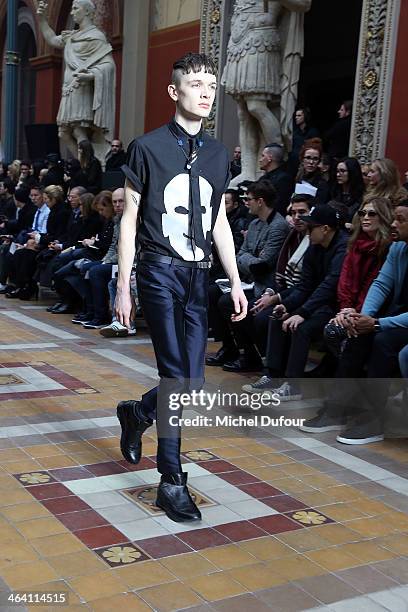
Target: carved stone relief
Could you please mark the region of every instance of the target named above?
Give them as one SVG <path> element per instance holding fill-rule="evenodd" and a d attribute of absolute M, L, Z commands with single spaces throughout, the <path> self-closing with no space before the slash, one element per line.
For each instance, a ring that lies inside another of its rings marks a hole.
<path fill-rule="evenodd" d="M 352 132 L 350 147 L 350 153 L 364 163 L 384 155 L 387 135 L 389 110 L 397 35 L 397 28 L 400 10 L 400 0 L 364 0 L 361 25 L 359 53 L 356 78 Z"/>
<path fill-rule="evenodd" d="M 200 46 L 200 51 L 211 56 L 216 62 L 219 70 L 220 68 L 219 64 L 221 49 L 222 13 L 224 6 L 224 0 L 202 0 L 201 21 Z M 215 120 L 217 109 L 217 101 L 216 99 L 211 113 L 206 123 L 206 129 L 210 134 L 215 135 Z"/>
<path fill-rule="evenodd" d="M 200 0 L 156 0 L 152 3 L 151 24 L 151 30 L 153 31 L 160 30 L 165 28 L 184 24 L 193 21 L 198 20 L 200 16 L 201 3 Z"/>

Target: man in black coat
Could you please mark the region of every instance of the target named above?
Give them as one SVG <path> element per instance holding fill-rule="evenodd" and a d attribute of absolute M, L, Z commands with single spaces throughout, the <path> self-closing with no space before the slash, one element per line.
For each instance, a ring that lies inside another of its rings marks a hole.
<path fill-rule="evenodd" d="M 338 111 L 339 118 L 330 129 L 329 129 L 324 138 L 328 155 L 335 160 L 340 160 L 348 156 L 351 129 L 352 115 L 352 101 L 344 101 Z"/>
<path fill-rule="evenodd" d="M 126 154 L 123 148 L 123 143 L 119 140 L 113 140 L 111 145 L 111 149 L 106 158 L 106 172 L 111 171 L 120 171 L 122 166 L 126 163 Z"/>
<path fill-rule="evenodd" d="M 18 241 L 19 235 L 23 232 L 29 231 L 32 227 L 35 214 L 37 210 L 36 206 L 31 202 L 29 189 L 25 188 L 16 189 L 14 195 L 15 204 L 17 209 L 17 219 L 4 222 L 0 224 L 0 230 L 5 234 L 10 234 L 16 236 Z"/>
<path fill-rule="evenodd" d="M 285 218 L 290 201 L 291 196 L 294 190 L 294 182 L 290 175 L 283 169 L 284 155 L 284 150 L 282 146 L 278 144 L 268 144 L 262 152 L 259 162 L 260 169 L 266 173 L 262 176 L 262 180 L 267 180 L 271 182 L 276 190 L 277 196 L 275 209 Z"/>

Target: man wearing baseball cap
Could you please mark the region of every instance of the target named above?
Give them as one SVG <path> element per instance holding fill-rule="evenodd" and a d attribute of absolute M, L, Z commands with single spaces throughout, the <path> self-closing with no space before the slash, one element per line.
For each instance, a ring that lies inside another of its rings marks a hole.
<path fill-rule="evenodd" d="M 346 251 L 348 236 L 344 230 L 340 212 L 328 205 L 314 207 L 309 214 L 300 217 L 308 226 L 310 237 L 310 245 L 305 254 L 300 283 L 283 291 L 279 295 L 280 302 L 275 308 L 269 321 L 266 357 L 267 374 L 263 381 L 263 392 L 279 395 L 281 401 L 289 401 L 302 398 L 294 380 L 303 377 L 311 342 L 321 337 L 325 326 L 335 314 L 337 307 L 337 285 Z"/>

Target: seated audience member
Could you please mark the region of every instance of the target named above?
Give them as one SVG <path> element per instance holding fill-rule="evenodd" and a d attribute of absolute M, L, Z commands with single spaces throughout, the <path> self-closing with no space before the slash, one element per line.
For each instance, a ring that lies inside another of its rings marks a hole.
<path fill-rule="evenodd" d="M 300 183 L 305 182 L 318 189 L 315 195 L 316 200 L 316 204 L 326 204 L 329 198 L 329 184 L 323 177 L 319 167 L 322 154 L 322 142 L 318 137 L 305 142 L 300 153 L 300 165 L 296 179 L 296 183 Z"/>
<path fill-rule="evenodd" d="M 338 111 L 339 118 L 327 132 L 324 137 L 325 143 L 328 154 L 335 160 L 340 160 L 348 155 L 351 129 L 352 113 L 352 108 L 353 104 L 351 100 L 347 100 L 342 103 Z"/>
<path fill-rule="evenodd" d="M 295 285 L 300 281 L 304 256 L 309 244 L 309 238 L 306 224 L 298 218 L 309 214 L 312 206 L 313 198 L 308 195 L 298 195 L 292 197 L 290 211 L 295 225 L 288 235 L 279 253 L 276 269 L 276 277 L 275 290 L 268 286 L 260 298 L 250 301 L 248 316 L 242 321 L 231 326 L 236 346 L 245 349 L 247 354 L 254 354 L 258 351 L 261 356 L 265 356 L 269 317 L 275 305 L 279 303 L 279 292 Z M 225 314 L 225 325 L 227 325 L 228 317 L 231 313 L 231 307 Z M 222 356 L 222 348 L 216 356 L 214 365 L 217 365 L 217 357 Z"/>
<path fill-rule="evenodd" d="M 348 209 L 347 222 L 351 223 L 354 215 L 360 207 L 364 196 L 365 187 L 360 165 L 357 159 L 353 158 L 347 158 L 337 163 L 336 176 L 336 185 L 332 188 L 331 198 L 346 205 Z"/>
<path fill-rule="evenodd" d="M 408 344 L 400 351 L 399 356 L 399 362 L 401 373 L 404 378 L 408 379 Z"/>
<path fill-rule="evenodd" d="M 15 220 L 17 211 L 14 199 L 15 187 L 13 181 L 9 178 L 4 178 L 0 183 L 0 217 L 1 221 Z"/>
<path fill-rule="evenodd" d="M 327 153 L 323 152 L 321 158 L 321 160 L 318 167 L 321 172 L 323 180 L 324 178 L 329 184 L 332 178 L 332 162 L 331 158 Z"/>
<path fill-rule="evenodd" d="M 21 189 L 16 189 L 14 195 L 14 200 L 17 211 L 15 220 L 3 221 L 0 225 L 0 231 L 6 234 L 10 234 L 15 236 L 17 241 L 19 241 L 19 236 L 24 234 L 25 239 L 25 232 L 31 230 L 35 214 L 37 210 L 30 198 L 30 191 L 25 188 Z"/>
<path fill-rule="evenodd" d="M 398 168 L 392 160 L 385 158 L 372 161 L 368 174 L 369 184 L 366 193 L 366 200 L 378 197 L 384 197 L 390 199 L 394 207 L 408 198 L 408 193 L 401 185 L 400 177 Z"/>
<path fill-rule="evenodd" d="M 230 168 L 231 176 L 233 179 L 241 173 L 241 148 L 238 144 L 234 149 L 233 156 L 233 158 L 230 164 Z"/>
<path fill-rule="evenodd" d="M 117 139 L 112 141 L 111 148 L 106 157 L 106 171 L 120 171 L 122 165 L 126 164 L 126 153 L 123 148 L 123 145 L 121 141 Z"/>
<path fill-rule="evenodd" d="M 43 195 L 44 201 L 50 210 L 46 226 L 46 231 L 41 235 L 40 240 L 41 246 L 45 247 L 52 243 L 63 243 L 66 238 L 67 226 L 71 213 L 70 207 L 65 202 L 64 192 L 62 187 L 59 185 L 50 185 L 44 189 Z"/>
<path fill-rule="evenodd" d="M 235 248 L 235 252 L 237 253 L 242 245 L 244 240 L 244 233 L 247 229 L 250 220 L 248 217 L 248 212 L 244 204 L 240 200 L 238 191 L 234 189 L 228 189 L 225 194 L 225 204 L 228 221 L 232 232 Z M 213 260 L 210 272 L 210 278 L 213 279 L 221 278 L 225 277 L 225 273 L 219 259 L 217 251 L 214 248 L 212 254 Z"/>
<path fill-rule="evenodd" d="M 101 191 L 102 185 L 102 168 L 100 162 L 95 156 L 92 144 L 87 140 L 83 140 L 78 145 L 78 154 L 81 167 L 81 171 L 76 174 L 75 179 L 75 186 L 80 186 L 85 187 L 87 191 L 96 195 Z"/>
<path fill-rule="evenodd" d="M 336 437 L 338 441 L 347 444 L 363 444 L 384 439 L 384 412 L 387 402 L 391 378 L 398 371 L 399 355 L 408 342 L 408 201 L 400 203 L 394 210 L 394 220 L 392 225 L 395 242 L 391 246 L 385 262 L 369 290 L 360 313 L 354 312 L 345 315 L 343 323 L 349 333 L 349 337 L 342 352 L 337 373 L 338 378 L 347 378 L 347 384 L 340 384 L 330 392 L 323 409 L 315 418 L 305 422 L 301 429 L 309 432 L 339 430 L 345 430 Z M 351 417 L 351 423 L 347 424 L 347 417 Z"/>
<path fill-rule="evenodd" d="M 112 277 L 112 266 L 118 264 L 118 245 L 120 230 L 120 224 L 123 212 L 124 204 L 124 188 L 119 188 L 112 193 L 112 201 L 115 215 L 113 220 L 114 226 L 112 241 L 108 250 L 101 262 L 93 262 L 88 265 L 89 279 L 85 280 L 81 294 L 84 300 L 85 312 L 80 313 L 72 319 L 72 323 L 80 323 L 87 329 L 99 329 L 105 326 L 110 319 L 109 312 L 109 298 L 108 285 Z"/>
<path fill-rule="evenodd" d="M 259 167 L 265 173 L 260 180 L 267 180 L 271 182 L 277 193 L 275 209 L 285 218 L 290 201 L 291 196 L 294 190 L 294 182 L 291 176 L 283 169 L 284 161 L 284 150 L 282 146 L 278 144 L 270 144 L 265 147 L 261 155 L 259 162 Z"/>
<path fill-rule="evenodd" d="M 7 170 L 7 175 L 13 182 L 15 186 L 16 188 L 20 177 L 20 171 L 21 163 L 19 160 L 15 160 L 9 164 Z"/>
<path fill-rule="evenodd" d="M 245 385 L 244 390 L 248 392 L 258 392 L 261 383 L 264 391 L 278 394 L 283 402 L 301 398 L 300 392 L 294 382 L 278 383 L 282 379 L 295 379 L 303 376 L 312 340 L 322 337 L 325 326 L 337 311 L 336 289 L 346 251 L 347 235 L 339 226 L 340 214 L 330 206 L 320 206 L 312 209 L 310 214 L 299 218 L 308 225 L 311 245 L 305 253 L 300 283 L 280 292 L 279 303 L 274 309 L 269 324 L 266 357 L 267 375 L 268 379 L 259 380 L 256 386 Z"/>
<path fill-rule="evenodd" d="M 32 165 L 30 161 L 26 160 L 21 162 L 20 169 L 20 174 L 18 183 L 16 188 L 20 188 L 24 187 L 30 189 L 33 184 L 35 184 L 35 179 L 32 174 Z"/>
<path fill-rule="evenodd" d="M 30 189 L 30 198 L 33 203 L 37 209 L 33 221 L 32 229 L 32 233 L 37 234 L 46 234 L 47 228 L 48 219 L 50 214 L 50 208 L 47 204 L 42 190 L 40 186 L 33 184 Z M 29 235 L 30 238 L 35 238 L 35 235 Z"/>
<path fill-rule="evenodd" d="M 47 172 L 42 174 L 41 180 L 41 184 L 43 188 L 53 185 L 58 185 L 65 188 L 64 174 L 64 170 L 63 165 L 59 158 L 58 154 L 54 153 L 51 153 L 46 156 Z"/>
<path fill-rule="evenodd" d="M 319 137 L 319 131 L 312 124 L 312 118 L 310 109 L 306 107 L 299 108 L 295 111 L 292 142 L 292 148 L 288 158 L 288 169 L 291 175 L 292 176 L 296 176 L 299 164 L 299 155 L 305 141 L 314 138 Z"/>
<path fill-rule="evenodd" d="M 274 208 L 276 193 L 272 183 L 261 180 L 248 186 L 247 197 L 247 203 L 250 213 L 258 218 L 249 224 L 247 233 L 242 246 L 237 255 L 237 262 L 242 281 L 253 283 L 253 289 L 247 290 L 246 294 L 249 299 L 260 297 L 266 288 L 274 285 L 276 266 L 278 256 L 283 243 L 289 231 L 289 226 L 280 214 Z M 228 321 L 233 311 L 233 307 L 229 292 L 224 294 L 215 284 L 209 288 L 209 322 L 215 336 L 222 339 L 223 345 L 215 357 L 208 357 L 206 361 L 207 365 L 221 365 L 229 371 L 251 371 L 258 370 L 260 366 L 260 358 L 257 352 L 247 352 L 240 358 Z"/>
<path fill-rule="evenodd" d="M 99 214 L 103 220 L 102 229 L 98 235 L 82 241 L 82 248 L 75 249 L 69 256 L 70 261 L 56 271 L 53 277 L 54 287 L 57 292 L 62 298 L 59 306 L 55 305 L 51 311 L 54 314 L 62 314 L 76 312 L 78 304 L 82 304 L 84 296 L 83 283 L 84 279 L 82 275 L 87 272 L 89 262 L 101 261 L 106 254 L 110 246 L 112 241 L 114 227 L 113 220 L 114 212 L 112 202 L 112 193 L 105 190 L 98 194 L 95 199 L 98 209 Z"/>

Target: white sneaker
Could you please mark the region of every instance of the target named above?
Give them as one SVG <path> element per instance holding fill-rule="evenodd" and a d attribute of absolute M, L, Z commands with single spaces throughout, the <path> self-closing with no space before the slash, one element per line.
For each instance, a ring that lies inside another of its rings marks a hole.
<path fill-rule="evenodd" d="M 124 337 L 128 336 L 130 332 L 127 327 L 122 325 L 119 321 L 115 321 L 111 323 L 111 324 L 100 329 L 99 332 L 103 337 L 111 338 L 112 337 Z"/>
<path fill-rule="evenodd" d="M 243 391 L 249 393 L 249 394 L 262 392 L 266 390 L 271 391 L 273 390 L 276 383 L 270 376 L 264 375 L 260 379 L 253 383 L 243 385 L 242 388 Z"/>
<path fill-rule="evenodd" d="M 284 382 L 280 387 L 266 391 L 265 392 L 266 397 L 278 396 L 281 402 L 294 401 L 302 399 L 302 395 L 297 387 L 293 385 L 291 386 L 288 382 Z"/>

